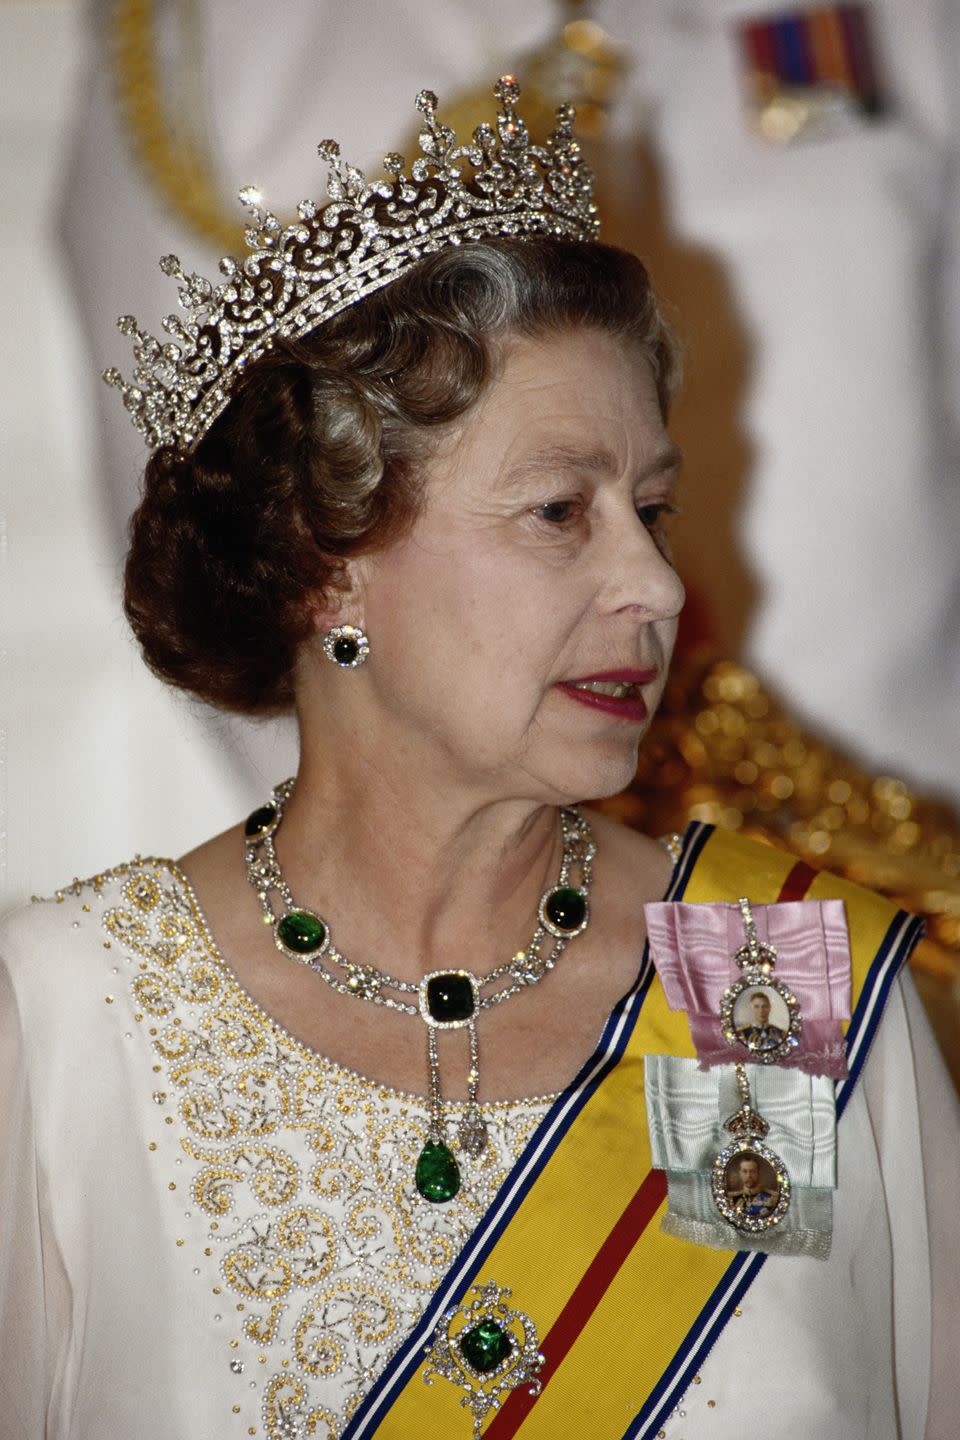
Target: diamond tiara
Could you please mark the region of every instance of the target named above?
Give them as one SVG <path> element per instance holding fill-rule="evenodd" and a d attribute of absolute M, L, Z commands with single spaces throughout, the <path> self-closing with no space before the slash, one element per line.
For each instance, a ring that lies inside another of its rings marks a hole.
<path fill-rule="evenodd" d="M 239 374 L 281 337 L 298 337 L 395 279 L 426 255 L 466 242 L 497 236 L 549 235 L 582 241 L 595 240 L 599 227 L 590 174 L 572 132 L 573 106 L 558 106 L 556 127 L 543 146 L 534 145 L 514 106 L 521 93 L 515 77 L 506 74 L 493 89 L 501 107 L 494 126 L 478 125 L 469 144 L 459 145 L 452 129 L 436 121 L 437 96 L 425 89 L 415 99 L 423 119 L 418 154 L 407 174 L 404 157 L 391 151 L 383 161 L 390 180 L 368 182 L 362 170 L 342 163 L 338 143 L 328 140 L 318 146 L 320 156 L 330 163 L 326 202 L 302 201 L 296 222 L 284 228 L 253 186 L 242 189 L 239 198 L 251 217 L 244 237 L 251 253 L 240 259 L 225 256 L 218 265 L 224 281 L 215 285 L 197 273 L 185 274 L 176 255 L 162 257 L 161 270 L 178 281 L 181 311 L 163 319 L 164 342 L 140 329 L 134 316 L 120 316 L 117 327 L 133 340 L 134 371 L 128 383 L 114 367 L 104 371 L 103 380 L 119 389 L 132 420 L 152 450 L 167 446 L 188 454 L 227 405 Z"/>

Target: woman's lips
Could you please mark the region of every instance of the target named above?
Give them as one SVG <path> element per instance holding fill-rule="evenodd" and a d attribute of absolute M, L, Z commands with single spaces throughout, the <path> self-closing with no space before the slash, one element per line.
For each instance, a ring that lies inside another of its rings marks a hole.
<path fill-rule="evenodd" d="M 581 703 L 635 723 L 642 722 L 647 718 L 648 710 L 640 690 L 641 686 L 649 683 L 657 677 L 657 671 L 653 669 L 641 671 L 623 669 L 592 675 L 558 683 L 557 688 Z"/>

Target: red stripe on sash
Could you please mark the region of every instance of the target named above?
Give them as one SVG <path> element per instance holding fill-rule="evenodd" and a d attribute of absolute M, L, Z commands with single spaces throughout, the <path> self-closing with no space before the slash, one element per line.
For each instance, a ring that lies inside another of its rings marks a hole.
<path fill-rule="evenodd" d="M 797 861 L 786 877 L 779 893 L 777 903 L 802 900 L 819 872 L 804 861 Z"/>
<path fill-rule="evenodd" d="M 559 1367 L 667 1194 L 666 1174 L 661 1170 L 651 1169 L 611 1230 L 540 1346 L 545 1362 L 541 1377 L 544 1388 Z M 484 1433 L 484 1440 L 512 1440 L 538 1398 L 525 1386 L 512 1391 Z M 817 875 L 817 870 L 802 861 L 797 861 L 786 876 L 779 893 L 777 903 L 802 899 Z"/>
<path fill-rule="evenodd" d="M 666 1197 L 667 1189 L 665 1171 L 651 1169 L 613 1227 L 540 1346 L 545 1362 L 541 1378 L 545 1386 L 556 1371 L 599 1303 L 617 1273 Z M 511 1440 L 537 1399 L 525 1386 L 511 1392 L 501 1409 L 484 1433 L 484 1440 Z"/>

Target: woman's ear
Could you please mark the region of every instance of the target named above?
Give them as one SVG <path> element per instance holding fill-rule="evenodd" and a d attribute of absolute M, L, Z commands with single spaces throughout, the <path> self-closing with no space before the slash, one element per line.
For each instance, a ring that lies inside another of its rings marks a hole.
<path fill-rule="evenodd" d="M 347 562 L 341 569 L 338 583 L 324 591 L 311 594 L 306 599 L 312 632 L 301 652 L 300 659 L 322 653 L 326 659 L 341 669 L 355 669 L 366 661 L 371 647 L 364 630 L 363 590 L 358 565 Z"/>
<path fill-rule="evenodd" d="M 340 571 L 330 582 L 325 590 L 309 593 L 306 602 L 307 612 L 312 623 L 312 630 L 322 638 L 331 628 L 338 625 L 350 624 L 363 629 L 363 604 L 362 563 L 357 560 L 346 560 Z"/>

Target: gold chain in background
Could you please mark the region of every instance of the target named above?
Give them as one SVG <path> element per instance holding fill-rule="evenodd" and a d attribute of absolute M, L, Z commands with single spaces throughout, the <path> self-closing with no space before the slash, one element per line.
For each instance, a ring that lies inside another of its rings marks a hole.
<path fill-rule="evenodd" d="M 155 41 L 155 7 L 151 0 L 115 0 L 110 35 L 110 57 L 118 107 L 131 149 L 157 195 L 185 224 L 220 253 L 239 253 L 243 248 L 242 216 L 232 220 L 223 205 L 209 158 L 199 137 L 178 133 L 167 114 Z M 196 43 L 196 26 L 191 40 Z"/>
<path fill-rule="evenodd" d="M 926 919 L 927 931 L 910 964 L 945 1057 L 960 1089 L 960 823 L 951 807 L 914 792 L 899 778 L 868 773 L 850 757 L 799 726 L 754 675 L 739 664 L 703 653 L 675 660 L 661 707 L 642 746 L 637 777 L 629 791 L 600 807 L 648 834 L 682 831 L 689 820 L 703 820 L 787 850 L 810 863 L 878 891 Z"/>

